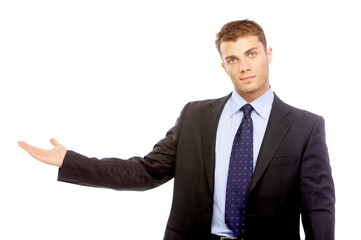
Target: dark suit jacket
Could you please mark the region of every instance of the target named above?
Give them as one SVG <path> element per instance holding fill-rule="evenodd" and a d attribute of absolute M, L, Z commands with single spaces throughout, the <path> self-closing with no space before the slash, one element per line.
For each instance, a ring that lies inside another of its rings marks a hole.
<path fill-rule="evenodd" d="M 334 187 L 325 139 L 324 121 L 322 117 L 287 105 L 275 96 L 268 124 L 253 177 L 247 202 L 245 221 L 245 239 L 252 240 L 275 239 L 295 240 L 300 238 L 299 234 L 300 212 L 302 219 L 307 239 L 328 240 L 334 239 Z M 223 98 L 189 103 L 185 106 L 175 126 L 167 133 L 166 137 L 157 143 L 152 151 L 143 158 L 134 157 L 126 161 L 113 158 L 102 159 L 88 158 L 72 151 L 68 151 L 58 176 L 58 180 L 84 185 L 116 189 L 143 190 L 154 188 L 174 177 L 174 191 L 172 207 L 165 233 L 164 240 L 193 239 L 207 239 L 211 230 L 214 184 L 216 130 L 220 115 L 229 96 Z"/>

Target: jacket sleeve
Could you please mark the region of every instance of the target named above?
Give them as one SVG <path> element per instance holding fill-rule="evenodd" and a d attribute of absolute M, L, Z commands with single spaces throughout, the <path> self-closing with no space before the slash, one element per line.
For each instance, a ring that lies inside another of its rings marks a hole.
<path fill-rule="evenodd" d="M 133 157 L 127 160 L 115 158 L 107 158 L 101 159 L 93 158 L 89 158 L 73 151 L 67 151 L 62 167 L 59 169 L 58 180 L 62 181 L 86 186 L 110 188 L 117 190 L 147 190 L 158 186 L 168 181 L 174 177 L 174 172 L 177 144 L 183 114 L 181 114 L 174 127 L 168 131 L 165 137 L 156 144 L 151 152 L 144 157 Z M 186 110 L 185 106 L 182 113 Z"/>
<path fill-rule="evenodd" d="M 325 132 L 324 119 L 319 116 L 316 120 L 303 156 L 301 170 L 300 174 L 301 178 L 301 187 L 301 210 L 303 226 L 305 231 L 306 240 L 316 239 L 314 240 L 334 240 L 335 209 L 335 196 L 334 187 L 329 160 L 328 152 L 325 139 Z"/>

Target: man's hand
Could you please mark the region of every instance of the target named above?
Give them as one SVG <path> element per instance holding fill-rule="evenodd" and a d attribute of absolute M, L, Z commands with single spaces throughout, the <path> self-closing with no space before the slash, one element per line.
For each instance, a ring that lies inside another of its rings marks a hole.
<path fill-rule="evenodd" d="M 68 150 L 55 139 L 53 137 L 51 140 L 50 138 L 50 143 L 55 147 L 51 150 L 41 149 L 33 146 L 21 141 L 18 142 L 19 146 L 28 152 L 31 156 L 40 161 L 51 165 L 61 167 L 65 156 L 67 151 Z"/>

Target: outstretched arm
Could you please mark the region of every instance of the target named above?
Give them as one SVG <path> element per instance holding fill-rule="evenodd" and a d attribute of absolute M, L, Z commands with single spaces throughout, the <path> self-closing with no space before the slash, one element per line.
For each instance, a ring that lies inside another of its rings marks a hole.
<path fill-rule="evenodd" d="M 175 126 L 167 132 L 166 136 L 156 144 L 151 152 L 143 157 L 133 157 L 128 159 L 110 158 L 104 158 L 100 159 L 94 158 L 89 158 L 73 151 L 68 150 L 54 139 L 49 140 L 55 148 L 49 150 L 37 148 L 19 140 L 19 146 L 28 152 L 33 157 L 45 163 L 59 167 L 58 180 L 87 186 L 102 187 L 120 190 L 147 190 L 158 186 L 168 181 L 174 177 L 175 173 L 175 163 L 179 134 L 184 113 L 188 105 L 185 106 L 181 115 L 177 121 Z"/>
<path fill-rule="evenodd" d="M 40 161 L 54 166 L 61 167 L 63 163 L 64 158 L 66 154 L 67 150 L 64 146 L 59 143 L 56 139 L 52 138 L 51 140 L 50 138 L 50 142 L 54 147 L 55 148 L 49 150 L 38 148 L 29 144 L 25 142 L 21 141 L 18 142 L 19 146 L 28 152 L 31 156 Z"/>

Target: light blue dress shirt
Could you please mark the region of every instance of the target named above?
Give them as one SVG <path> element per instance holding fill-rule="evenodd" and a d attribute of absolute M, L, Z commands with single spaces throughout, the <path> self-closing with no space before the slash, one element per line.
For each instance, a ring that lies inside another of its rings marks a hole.
<path fill-rule="evenodd" d="M 229 229 L 225 223 L 225 210 L 226 188 L 227 182 L 229 161 L 234 137 L 239 127 L 244 114 L 240 109 L 247 103 L 239 94 L 235 89 L 225 105 L 219 120 L 216 139 L 215 158 L 215 179 L 213 208 L 212 225 L 211 233 L 216 235 L 229 237 L 234 236 L 233 232 Z M 253 157 L 253 170 L 255 168 L 259 152 L 261 146 L 268 122 L 274 98 L 274 94 L 271 87 L 267 92 L 250 103 L 254 109 L 251 114 L 254 129 L 253 130 Z"/>

